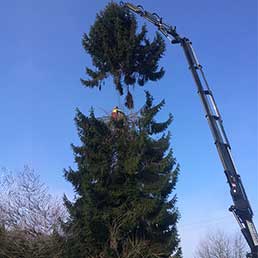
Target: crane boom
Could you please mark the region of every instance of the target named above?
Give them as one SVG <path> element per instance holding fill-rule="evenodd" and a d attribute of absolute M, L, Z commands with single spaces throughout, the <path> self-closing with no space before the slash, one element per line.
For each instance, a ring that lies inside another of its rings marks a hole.
<path fill-rule="evenodd" d="M 141 5 L 136 6 L 130 3 L 121 2 L 121 5 L 144 18 L 156 26 L 161 33 L 173 44 L 180 44 L 184 51 L 190 69 L 197 88 L 200 99 L 205 111 L 205 115 L 212 133 L 219 156 L 223 166 L 224 170 L 230 189 L 230 193 L 234 204 L 229 209 L 234 215 L 249 246 L 251 251 L 247 256 L 251 258 L 258 258 L 258 235 L 253 220 L 253 213 L 240 177 L 235 166 L 231 152 L 231 147 L 223 125 L 223 121 L 211 89 L 207 81 L 201 65 L 199 62 L 192 46 L 192 42 L 188 39 L 179 35 L 176 30 L 176 27 L 165 24 L 162 19 L 155 13 L 150 13 L 144 10 L 144 9 Z"/>

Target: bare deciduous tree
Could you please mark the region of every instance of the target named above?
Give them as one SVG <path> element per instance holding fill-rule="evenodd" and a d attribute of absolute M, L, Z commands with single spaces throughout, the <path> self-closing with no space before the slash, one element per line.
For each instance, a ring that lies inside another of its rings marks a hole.
<path fill-rule="evenodd" d="M 47 257 L 51 258 L 58 257 L 61 250 L 61 222 L 65 220 L 66 216 L 66 212 L 61 199 L 55 198 L 49 194 L 46 185 L 40 182 L 40 177 L 31 169 L 25 166 L 24 170 L 16 174 L 14 174 L 4 169 L 0 172 L 0 240 L 2 247 L 0 253 L 0 257 L 16 258 L 25 257 L 27 258 L 32 257 L 43 258 Z"/>
<path fill-rule="evenodd" d="M 195 258 L 246 258 L 247 248 L 245 241 L 240 233 L 238 233 L 232 236 L 230 236 L 225 233 L 221 231 L 217 231 L 217 232 L 209 234 L 200 242 L 198 247 L 196 251 Z"/>

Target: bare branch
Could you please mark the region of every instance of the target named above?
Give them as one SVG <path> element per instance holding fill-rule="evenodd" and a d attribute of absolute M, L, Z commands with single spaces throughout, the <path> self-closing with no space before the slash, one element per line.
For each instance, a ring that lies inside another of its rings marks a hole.
<path fill-rule="evenodd" d="M 55 198 L 48 193 L 48 188 L 40 180 L 39 176 L 29 167 L 25 167 L 23 171 L 15 174 L 4 169 L 0 170 L 0 230 L 3 229 L 0 233 L 0 242 L 5 247 L 0 250 L 0 257 L 38 257 L 36 258 L 51 257 L 47 254 L 52 252 L 52 257 L 62 257 L 57 255 L 61 252 L 61 237 L 62 233 L 61 226 L 61 222 L 67 219 L 67 213 L 61 199 Z"/>
<path fill-rule="evenodd" d="M 218 232 L 207 234 L 207 236 L 200 243 L 196 251 L 195 258 L 245 258 L 246 256 L 247 251 L 247 247 L 243 238 L 241 234 L 236 234 L 233 236 L 229 236 L 225 234 L 225 233 L 221 231 L 216 231 Z"/>

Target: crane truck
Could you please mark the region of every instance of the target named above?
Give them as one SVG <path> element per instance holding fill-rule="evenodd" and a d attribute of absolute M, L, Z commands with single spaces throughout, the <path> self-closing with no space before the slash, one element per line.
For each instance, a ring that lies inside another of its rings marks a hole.
<path fill-rule="evenodd" d="M 184 52 L 197 89 L 197 91 L 204 109 L 206 118 L 214 139 L 219 156 L 222 163 L 229 187 L 231 196 L 233 200 L 233 204 L 229 209 L 233 214 L 239 225 L 242 233 L 250 249 L 250 253 L 246 254 L 248 258 L 258 258 L 258 235 L 253 220 L 253 212 L 246 193 L 244 186 L 238 173 L 231 152 L 231 147 L 223 125 L 223 121 L 212 91 L 205 76 L 202 65 L 200 64 L 193 48 L 192 43 L 188 38 L 180 36 L 176 31 L 176 27 L 164 23 L 162 18 L 155 13 L 151 13 L 147 11 L 140 5 L 136 6 L 127 2 L 120 2 L 121 6 L 128 9 L 144 18 L 156 26 L 159 31 L 173 44 L 180 44 Z"/>

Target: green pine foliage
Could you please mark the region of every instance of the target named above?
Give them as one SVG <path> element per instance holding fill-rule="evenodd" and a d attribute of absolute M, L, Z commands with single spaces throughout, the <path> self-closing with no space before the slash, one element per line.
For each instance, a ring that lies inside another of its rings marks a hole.
<path fill-rule="evenodd" d="M 179 169 L 169 145 L 170 133 L 166 133 L 166 129 L 172 122 L 171 114 L 166 122 L 160 123 L 156 122 L 155 117 L 164 104 L 164 100 L 157 105 L 153 105 L 153 97 L 146 92 L 146 102 L 138 119 L 130 122 L 128 118 L 115 121 L 105 122 L 96 118 L 92 110 L 88 118 L 79 111 L 75 119 L 81 144 L 80 146 L 72 146 L 77 166 L 75 170 L 71 168 L 65 171 L 65 177 L 73 186 L 76 193 L 75 201 L 71 202 L 65 196 L 65 203 L 71 217 L 64 227 L 66 234 L 66 248 L 64 257 L 71 258 L 158 258 L 181 257 L 181 250 L 179 246 L 179 239 L 176 226 L 179 218 L 178 211 L 176 207 L 176 196 L 170 195 L 176 185 Z"/>
<path fill-rule="evenodd" d="M 90 77 L 87 80 L 81 79 L 81 82 L 87 87 L 98 87 L 100 90 L 105 78 L 111 76 L 120 95 L 126 94 L 126 100 L 125 105 L 130 109 L 134 107 L 133 97 L 130 91 L 130 86 L 135 86 L 135 84 L 142 86 L 149 80 L 156 81 L 162 78 L 164 74 L 164 69 L 159 67 L 158 63 L 165 50 L 165 43 L 161 36 L 157 33 L 153 41 L 150 41 L 146 36 L 147 31 L 144 25 L 138 34 L 137 29 L 137 23 L 135 17 L 126 9 L 111 1 L 104 10 L 97 15 L 95 23 L 90 30 L 89 35 L 84 34 L 82 41 L 83 46 L 85 50 L 91 57 L 96 70 L 86 67 L 86 74 Z"/>

